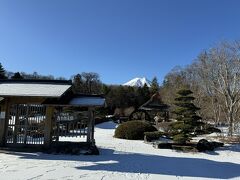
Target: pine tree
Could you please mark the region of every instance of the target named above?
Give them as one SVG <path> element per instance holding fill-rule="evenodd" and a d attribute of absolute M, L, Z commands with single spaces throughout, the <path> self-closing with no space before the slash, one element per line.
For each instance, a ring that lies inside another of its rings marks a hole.
<path fill-rule="evenodd" d="M 78 74 L 74 76 L 73 79 L 73 91 L 76 93 L 83 93 L 83 83 L 82 76 L 79 74 Z"/>
<path fill-rule="evenodd" d="M 0 64 L 0 79 L 7 79 L 6 74 L 6 72 L 1 63 Z"/>
<path fill-rule="evenodd" d="M 18 72 L 14 73 L 14 75 L 10 78 L 13 79 L 24 79 L 22 75 Z"/>
<path fill-rule="evenodd" d="M 199 120 L 201 119 L 196 112 L 201 109 L 197 107 L 193 104 L 194 99 L 196 99 L 192 96 L 193 92 L 191 90 L 187 89 L 182 89 L 177 92 L 177 98 L 175 98 L 175 103 L 176 107 L 173 113 L 177 115 L 176 116 L 177 122 L 172 123 L 172 130 L 174 135 L 173 138 L 174 141 L 180 143 L 185 143 L 190 139 L 194 132 L 200 124 Z"/>
<path fill-rule="evenodd" d="M 148 85 L 147 87 L 147 83 L 146 85 L 145 83 L 143 87 L 139 87 L 137 90 L 137 106 L 140 106 L 150 99 L 151 95 L 150 97 L 150 91 Z"/>
<path fill-rule="evenodd" d="M 158 82 L 157 77 L 154 77 L 151 83 L 151 85 L 150 90 L 151 94 L 155 94 L 156 93 L 159 91 L 159 86 Z"/>

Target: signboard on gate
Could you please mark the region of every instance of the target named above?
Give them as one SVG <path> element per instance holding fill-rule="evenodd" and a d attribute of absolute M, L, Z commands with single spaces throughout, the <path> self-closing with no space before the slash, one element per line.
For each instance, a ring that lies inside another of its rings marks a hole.
<path fill-rule="evenodd" d="M 0 114 L 0 119 L 5 119 L 5 112 L 3 110 Z"/>

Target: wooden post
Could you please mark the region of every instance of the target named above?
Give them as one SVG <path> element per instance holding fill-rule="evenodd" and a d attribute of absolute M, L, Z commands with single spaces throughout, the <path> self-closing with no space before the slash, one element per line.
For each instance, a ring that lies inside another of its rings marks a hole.
<path fill-rule="evenodd" d="M 24 145 L 28 144 L 27 143 L 28 128 L 29 114 L 29 110 L 30 106 L 28 105 L 26 106 L 27 110 L 26 108 L 26 114 L 24 122 L 24 130 L 25 128 L 24 135 Z M 16 127 L 15 125 L 15 129 L 16 131 Z"/>
<path fill-rule="evenodd" d="M 16 144 L 17 142 L 17 135 L 19 128 L 20 123 L 19 120 L 19 105 L 14 106 L 16 107 L 15 121 L 14 132 L 13 140 L 13 144 Z"/>
<path fill-rule="evenodd" d="M 44 146 L 45 148 L 49 148 L 51 144 L 52 140 L 52 123 L 54 112 L 54 107 L 47 106 L 46 111 L 45 127 L 44 130 Z"/>
<path fill-rule="evenodd" d="M 5 98 L 5 102 L 3 106 L 2 107 L 1 112 L 1 116 L 2 116 L 0 120 L 0 146 L 4 146 L 6 142 L 6 138 L 8 125 L 9 115 L 8 116 L 9 112 L 9 102 L 7 98 Z"/>
<path fill-rule="evenodd" d="M 94 130 L 95 131 L 94 129 L 95 125 L 95 120 L 94 113 L 94 109 L 92 109 L 92 137 L 91 135 L 92 139 L 92 145 L 95 145 Z"/>
<path fill-rule="evenodd" d="M 93 122 L 94 123 L 93 108 L 90 108 L 89 106 L 88 111 L 88 122 L 87 137 L 87 142 L 90 143 L 94 143 L 94 136 L 93 138 L 94 130 L 94 126 Z"/>

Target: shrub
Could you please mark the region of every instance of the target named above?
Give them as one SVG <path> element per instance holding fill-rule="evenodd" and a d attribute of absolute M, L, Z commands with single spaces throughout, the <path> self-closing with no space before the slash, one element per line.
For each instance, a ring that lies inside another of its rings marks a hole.
<path fill-rule="evenodd" d="M 217 128 L 213 127 L 209 126 L 211 127 L 207 127 L 206 129 L 206 133 L 210 134 L 213 133 L 221 133 L 221 130 Z"/>
<path fill-rule="evenodd" d="M 197 150 L 194 146 L 188 145 L 189 146 L 177 145 L 172 145 L 172 149 L 177 150 L 175 151 L 189 152 L 197 152 Z"/>
<path fill-rule="evenodd" d="M 118 138 L 124 139 L 137 140 L 143 140 L 144 138 L 144 132 L 152 132 L 158 130 L 149 123 L 148 122 L 135 120 L 136 121 L 131 121 L 125 122 L 119 125 L 115 131 L 115 137 Z"/>
<path fill-rule="evenodd" d="M 161 129 L 161 131 L 166 132 L 170 132 L 171 128 L 171 126 L 172 122 L 160 122 L 157 124 L 159 129 Z"/>
<path fill-rule="evenodd" d="M 217 148 L 225 146 L 224 145 L 224 143 L 218 142 L 212 141 L 214 142 L 211 142 L 214 148 Z"/>
<path fill-rule="evenodd" d="M 200 129 L 196 129 L 198 130 L 195 130 L 195 134 L 198 135 L 202 135 L 206 134 L 206 131 Z"/>
<path fill-rule="evenodd" d="M 172 145 L 174 144 L 171 143 L 159 143 L 153 146 L 156 148 L 161 149 L 172 149 Z"/>
<path fill-rule="evenodd" d="M 178 134 L 173 136 L 173 141 L 180 144 L 184 144 L 188 141 L 190 140 L 189 136 L 184 134 Z"/>
<path fill-rule="evenodd" d="M 201 129 L 199 128 L 195 130 L 195 135 L 212 134 L 210 133 L 221 133 L 221 130 L 210 125 L 207 125 L 202 128 L 204 129 Z"/>
<path fill-rule="evenodd" d="M 225 145 L 222 143 L 217 142 L 213 141 L 215 142 L 210 142 L 205 139 L 201 139 L 197 144 L 197 150 L 200 152 L 209 151 L 213 151 L 215 148 L 222 147 Z"/>
<path fill-rule="evenodd" d="M 192 95 L 192 91 L 188 89 L 182 89 L 177 92 L 177 96 L 175 99 L 175 103 L 176 107 L 173 113 L 176 114 L 176 118 L 177 122 L 173 122 L 172 126 L 172 130 L 175 135 L 173 136 L 173 140 L 178 143 L 184 144 L 188 141 L 192 133 L 194 133 L 194 130 L 199 127 L 201 117 L 197 115 L 197 111 L 201 109 L 197 107 L 196 107 L 193 102 L 195 98 Z"/>
<path fill-rule="evenodd" d="M 148 142 L 150 142 L 154 140 L 157 140 L 164 135 L 166 135 L 162 132 L 158 131 L 153 131 L 155 132 L 145 132 L 144 135 L 144 140 Z"/>
<path fill-rule="evenodd" d="M 203 139 L 199 140 L 199 142 L 197 144 L 197 148 L 199 152 L 209 151 L 213 151 L 214 149 L 214 147 L 212 146 L 210 142 L 205 139 Z"/>

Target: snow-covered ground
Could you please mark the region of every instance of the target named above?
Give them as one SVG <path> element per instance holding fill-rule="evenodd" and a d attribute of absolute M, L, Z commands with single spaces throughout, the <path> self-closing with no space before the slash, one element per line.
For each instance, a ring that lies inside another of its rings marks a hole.
<path fill-rule="evenodd" d="M 170 150 L 166 150 L 154 149 L 152 146 L 141 141 L 133 141 L 117 139 L 113 138 L 115 124 L 111 122 L 107 122 L 97 126 L 95 135 L 97 144 L 100 149 L 101 155 L 97 156 L 90 156 L 52 155 L 40 153 L 17 153 L 19 152 L 0 153 L 0 179 L 52 179 L 76 179 L 99 180 L 105 179 L 114 180 L 139 180 L 180 179 L 240 179 L 240 146 L 228 146 L 211 153 L 183 153 Z"/>

